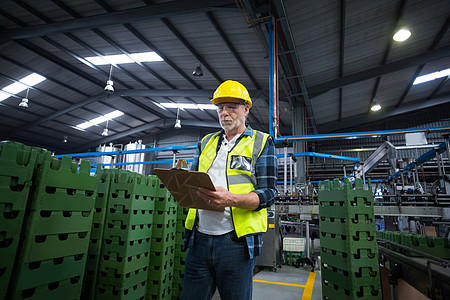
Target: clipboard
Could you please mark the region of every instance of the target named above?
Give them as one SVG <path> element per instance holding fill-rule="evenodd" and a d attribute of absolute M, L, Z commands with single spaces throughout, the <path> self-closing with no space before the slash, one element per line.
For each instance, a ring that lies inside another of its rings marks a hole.
<path fill-rule="evenodd" d="M 201 198 L 196 193 L 198 186 L 212 190 L 216 190 L 208 174 L 204 172 L 192 171 L 181 169 L 167 169 L 155 168 L 154 172 L 158 177 L 174 198 L 183 208 L 192 208 L 223 211 L 223 209 L 215 209 L 210 206 Z"/>

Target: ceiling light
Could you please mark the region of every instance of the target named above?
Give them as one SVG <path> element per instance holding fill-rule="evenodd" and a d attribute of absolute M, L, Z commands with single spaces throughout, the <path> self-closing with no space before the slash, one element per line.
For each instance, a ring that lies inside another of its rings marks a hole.
<path fill-rule="evenodd" d="M 413 83 L 413 85 L 414 85 L 430 81 L 440 78 L 450 76 L 450 68 L 427 74 L 417 77 Z"/>
<path fill-rule="evenodd" d="M 199 61 L 197 65 L 197 66 L 193 72 L 193 76 L 195 76 L 199 77 L 203 76 L 203 72 L 201 68 Z"/>
<path fill-rule="evenodd" d="M 101 135 L 106 137 L 106 136 L 110 135 L 108 133 L 108 126 L 109 120 L 106 121 L 106 126 Z"/>
<path fill-rule="evenodd" d="M 157 53 L 153 52 L 142 52 L 140 53 L 132 53 L 128 55 L 124 54 L 112 55 L 99 56 L 89 57 L 85 57 L 86 60 L 95 65 L 105 65 L 110 64 L 114 65 L 138 62 L 147 62 L 164 61 Z"/>
<path fill-rule="evenodd" d="M 113 81 L 111 79 L 113 67 L 112 63 L 111 65 L 109 75 L 109 77 L 106 83 L 106 85 L 104 89 L 105 92 L 109 94 L 113 93 L 114 91 L 113 85 Z"/>
<path fill-rule="evenodd" d="M 393 37 L 394 41 L 401 42 L 406 41 L 411 35 L 411 33 L 409 29 L 405 26 L 401 26 L 398 30 L 394 35 Z"/>
<path fill-rule="evenodd" d="M 63 137 L 63 141 L 61 142 L 66 143 L 68 142 L 68 138 L 69 137 L 65 136 Z"/>
<path fill-rule="evenodd" d="M 19 105 L 19 107 L 28 108 L 28 100 L 27 98 L 23 98 Z"/>
<path fill-rule="evenodd" d="M 177 108 L 177 117 L 176 122 L 174 126 L 175 129 L 180 129 L 181 127 L 181 120 L 179 118 L 179 108 Z"/>
<path fill-rule="evenodd" d="M 379 111 L 381 109 L 381 105 L 379 103 L 375 102 L 374 102 L 371 107 L 371 110 L 374 111 Z"/>
<path fill-rule="evenodd" d="M 174 127 L 176 129 L 180 129 L 181 127 L 181 120 L 177 119 L 175 124 Z"/>
<path fill-rule="evenodd" d="M 20 104 L 19 103 L 19 107 L 28 108 L 28 103 L 29 99 L 28 98 L 29 93 L 29 89 L 28 87 L 27 92 L 25 98 L 22 98 L 22 100 Z"/>

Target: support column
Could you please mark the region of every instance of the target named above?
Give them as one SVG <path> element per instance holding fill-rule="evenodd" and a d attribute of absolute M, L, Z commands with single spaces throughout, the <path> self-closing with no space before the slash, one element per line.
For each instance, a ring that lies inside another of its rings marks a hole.
<path fill-rule="evenodd" d="M 305 123 L 304 116 L 304 108 L 303 104 L 296 104 L 293 108 L 293 135 L 305 135 L 304 121 Z M 296 168 L 297 166 L 297 171 L 294 175 L 296 184 L 299 183 L 305 183 L 307 179 L 306 176 L 306 161 L 307 157 L 297 157 Z M 294 142 L 293 147 L 295 152 L 306 152 L 305 142 L 301 141 L 302 142 Z"/>

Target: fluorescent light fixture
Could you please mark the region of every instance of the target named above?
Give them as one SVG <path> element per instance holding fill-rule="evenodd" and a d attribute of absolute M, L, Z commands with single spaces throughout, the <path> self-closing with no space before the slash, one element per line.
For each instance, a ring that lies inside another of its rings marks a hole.
<path fill-rule="evenodd" d="M 46 79 L 45 77 L 36 73 L 33 73 L 21 79 L 17 82 L 15 82 L 7 86 L 2 89 L 3 92 L 0 92 L 0 101 L 2 101 L 20 92 L 41 82 Z"/>
<path fill-rule="evenodd" d="M 76 129 L 80 129 L 81 130 L 86 129 L 92 126 L 94 126 L 107 121 L 118 117 L 123 115 L 124 113 L 120 111 L 117 110 L 112 112 L 82 123 L 75 126 Z"/>
<path fill-rule="evenodd" d="M 440 78 L 450 76 L 450 68 L 442 70 L 417 77 L 413 83 L 413 85 L 415 85 L 426 82 L 434 80 Z"/>
<path fill-rule="evenodd" d="M 143 52 L 141 53 L 135 53 L 128 55 L 123 54 L 113 55 L 98 56 L 90 57 L 85 57 L 85 59 L 95 65 L 105 65 L 109 64 L 113 65 L 130 63 L 134 63 L 135 61 L 140 62 L 145 62 L 164 61 L 157 53 L 153 52 Z"/>
<path fill-rule="evenodd" d="M 394 34 L 393 39 L 398 42 L 402 42 L 407 40 L 411 35 L 411 33 L 409 29 L 407 27 L 403 26 L 404 27 L 400 27 L 398 31 Z"/>
<path fill-rule="evenodd" d="M 163 107 L 170 108 L 188 109 L 192 109 L 211 110 L 216 110 L 216 106 L 212 104 L 199 104 L 181 103 L 160 103 Z"/>

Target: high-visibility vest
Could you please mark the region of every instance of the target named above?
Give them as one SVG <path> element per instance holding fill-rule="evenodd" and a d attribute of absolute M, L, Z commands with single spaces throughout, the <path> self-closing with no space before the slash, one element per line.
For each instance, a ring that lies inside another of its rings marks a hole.
<path fill-rule="evenodd" d="M 226 172 L 228 189 L 231 193 L 238 194 L 244 194 L 255 190 L 257 185 L 255 173 L 255 165 L 258 158 L 263 150 L 269 136 L 268 134 L 253 129 L 253 136 L 245 135 L 242 137 L 229 153 L 227 159 L 227 168 Z M 231 213 L 234 226 L 237 236 L 240 237 L 247 235 L 265 232 L 267 231 L 267 211 L 265 208 L 257 211 L 235 207 L 231 207 Z M 199 171 L 208 172 L 217 154 L 217 148 L 220 132 L 206 135 L 202 140 L 201 145 L 201 153 L 199 157 Z M 190 208 L 188 213 L 185 224 L 186 229 L 193 230 L 197 215 L 197 209 Z"/>

